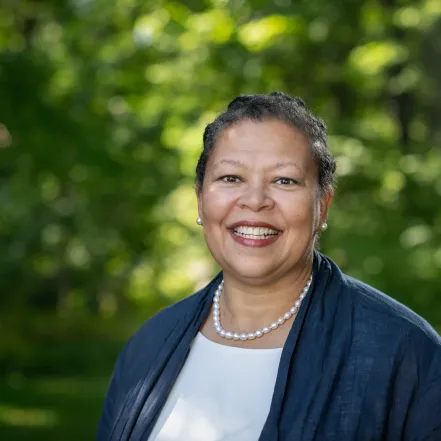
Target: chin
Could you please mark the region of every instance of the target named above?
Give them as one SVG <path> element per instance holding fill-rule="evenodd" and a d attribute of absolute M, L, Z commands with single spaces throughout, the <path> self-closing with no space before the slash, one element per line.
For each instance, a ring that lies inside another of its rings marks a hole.
<path fill-rule="evenodd" d="M 265 264 L 261 263 L 257 263 L 242 261 L 240 262 L 227 262 L 227 265 L 223 266 L 234 276 L 239 279 L 246 280 L 252 284 L 254 280 L 257 282 L 263 279 L 267 279 L 276 273 L 276 269 L 273 262 Z"/>

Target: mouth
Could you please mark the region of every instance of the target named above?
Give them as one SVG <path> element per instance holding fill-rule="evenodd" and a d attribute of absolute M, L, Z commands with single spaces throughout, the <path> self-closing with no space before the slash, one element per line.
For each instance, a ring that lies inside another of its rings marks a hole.
<path fill-rule="evenodd" d="M 273 237 L 279 235 L 280 231 L 273 229 L 261 227 L 254 227 L 240 226 L 232 229 L 233 234 L 237 235 L 237 236 L 246 238 L 251 239 L 265 239 Z"/>
<path fill-rule="evenodd" d="M 242 245 L 256 247 L 266 246 L 272 244 L 279 238 L 282 233 L 282 231 L 269 224 L 259 223 L 246 221 L 244 222 L 239 222 L 233 225 L 229 229 L 234 240 Z"/>

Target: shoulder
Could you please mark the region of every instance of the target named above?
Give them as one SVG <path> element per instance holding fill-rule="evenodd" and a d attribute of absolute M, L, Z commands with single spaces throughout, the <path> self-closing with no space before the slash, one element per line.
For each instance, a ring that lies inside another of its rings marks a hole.
<path fill-rule="evenodd" d="M 441 348 L 441 338 L 429 323 L 415 312 L 403 304 L 377 289 L 342 272 L 338 265 L 327 256 L 317 253 L 317 260 L 319 268 L 328 280 L 326 289 L 333 293 L 332 298 L 340 305 L 339 307 L 351 312 L 355 321 L 361 321 L 369 334 L 382 334 L 385 329 L 396 338 L 412 335 L 417 336 L 426 341 Z"/>
<path fill-rule="evenodd" d="M 372 341 L 379 354 L 383 353 L 399 361 L 407 371 L 419 372 L 421 384 L 427 384 L 441 378 L 441 337 L 429 323 L 409 308 L 380 291 L 360 281 L 343 274 L 342 280 L 344 296 L 351 302 L 356 325 L 366 342 Z"/>
<path fill-rule="evenodd" d="M 158 356 L 164 348 L 167 353 L 173 352 L 174 348 L 170 340 L 177 340 L 194 317 L 208 301 L 213 285 L 219 281 L 221 275 L 219 274 L 204 288 L 194 294 L 175 304 L 162 310 L 144 323 L 141 327 L 131 338 L 118 356 L 105 401 L 104 408 L 100 422 L 98 439 L 108 439 L 115 424 L 115 419 L 127 401 L 133 397 L 133 393 L 144 380 L 155 364 Z"/>
<path fill-rule="evenodd" d="M 177 323 L 194 313 L 201 304 L 204 299 L 207 292 L 207 288 L 205 288 L 161 310 L 152 316 L 141 325 L 137 332 L 133 335 L 132 339 L 143 339 L 151 334 L 154 336 L 160 336 L 170 331 L 175 327 Z"/>
<path fill-rule="evenodd" d="M 382 325 L 394 328 L 399 332 L 412 333 L 428 339 L 441 346 L 441 338 L 427 321 L 409 308 L 386 294 L 363 282 L 343 274 L 342 280 L 346 294 L 354 304 L 357 309 L 367 318 L 377 323 L 377 325 Z"/>
<path fill-rule="evenodd" d="M 221 274 L 219 274 L 203 288 L 189 296 L 163 309 L 148 319 L 130 339 L 120 356 L 121 357 L 132 359 L 139 357 L 141 351 L 145 357 L 154 357 L 156 351 L 166 344 L 169 336 L 183 328 L 197 313 L 204 304 L 212 289 L 221 279 Z"/>

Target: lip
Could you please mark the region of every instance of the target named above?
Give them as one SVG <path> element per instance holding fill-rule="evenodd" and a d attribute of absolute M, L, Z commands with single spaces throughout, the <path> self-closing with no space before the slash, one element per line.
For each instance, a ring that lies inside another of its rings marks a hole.
<path fill-rule="evenodd" d="M 250 221 L 244 220 L 235 223 L 230 226 L 229 229 L 230 234 L 234 241 L 244 246 L 249 247 L 264 247 L 272 244 L 280 238 L 282 231 L 273 225 L 272 224 L 256 221 Z M 271 237 L 262 239 L 254 239 L 242 237 L 235 234 L 233 229 L 240 226 L 259 227 L 263 228 L 267 228 L 275 230 L 279 232 L 276 236 Z"/>
<path fill-rule="evenodd" d="M 236 222 L 228 227 L 231 230 L 240 226 L 259 227 L 272 229 L 281 232 L 281 230 L 275 226 L 271 224 L 263 222 L 257 221 L 245 220 L 244 220 Z"/>

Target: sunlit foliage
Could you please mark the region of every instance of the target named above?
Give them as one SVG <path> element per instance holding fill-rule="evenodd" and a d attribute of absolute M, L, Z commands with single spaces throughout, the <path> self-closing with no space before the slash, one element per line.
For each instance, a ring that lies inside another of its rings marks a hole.
<path fill-rule="evenodd" d="M 0 368 L 10 369 L 32 364 L 32 327 L 16 317 L 44 314 L 60 321 L 83 316 L 100 320 L 137 315 L 138 322 L 159 308 L 190 294 L 208 280 L 217 269 L 205 248 L 200 228 L 194 223 L 197 215 L 193 184 L 193 172 L 200 151 L 204 126 L 237 94 L 281 90 L 302 97 L 328 124 L 331 148 L 337 158 L 339 183 L 327 230 L 320 245 L 348 273 L 375 286 L 416 310 L 441 330 L 441 104 L 441 4 L 438 0 L 335 2 L 320 0 L 191 0 L 187 1 L 89 0 L 1 0 L 0 5 L 0 301 L 0 318 L 17 332 L 10 342 L 0 342 Z M 30 421 L 34 424 L 57 424 L 58 417 L 46 408 L 22 411 L 12 405 L 0 422 Z"/>

